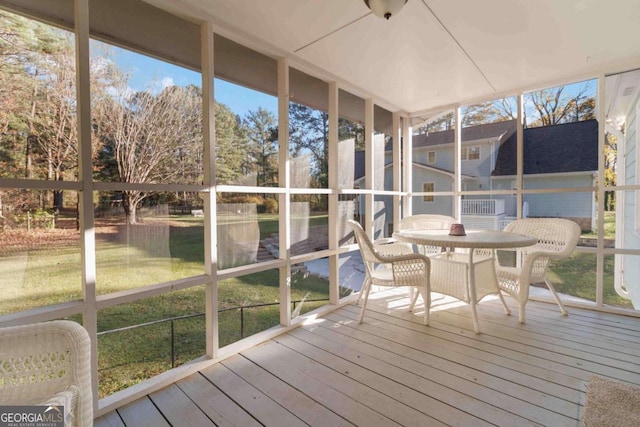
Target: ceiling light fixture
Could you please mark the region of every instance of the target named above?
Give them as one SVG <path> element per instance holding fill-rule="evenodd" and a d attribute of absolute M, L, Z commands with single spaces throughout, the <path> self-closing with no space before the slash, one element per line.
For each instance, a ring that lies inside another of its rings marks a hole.
<path fill-rule="evenodd" d="M 388 20 L 392 16 L 399 12 L 402 7 L 408 0 L 364 0 L 364 2 L 369 9 L 371 9 L 376 16 L 382 17 Z"/>

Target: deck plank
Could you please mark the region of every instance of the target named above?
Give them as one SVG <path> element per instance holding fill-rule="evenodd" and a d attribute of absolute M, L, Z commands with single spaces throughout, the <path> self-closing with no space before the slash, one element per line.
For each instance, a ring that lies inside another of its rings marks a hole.
<path fill-rule="evenodd" d="M 254 417 L 259 422 L 265 425 L 273 425 L 302 426 L 306 424 L 285 408 L 278 404 L 249 383 L 222 364 L 217 364 L 201 371 L 203 375 L 237 404 Z"/>
<path fill-rule="evenodd" d="M 200 409 L 176 384 L 149 395 L 155 405 L 172 426 L 190 426 L 197 427 L 216 426 Z"/>
<path fill-rule="evenodd" d="M 541 422 L 548 409 L 563 410 L 568 415 L 575 414 L 577 406 L 543 393 L 532 393 L 530 388 L 499 378 L 448 360 L 417 351 L 396 342 L 385 342 L 376 336 L 355 330 L 351 333 L 337 326 L 322 324 L 322 328 L 316 328 L 314 335 L 329 339 L 340 346 L 356 346 L 361 353 L 403 368 L 416 375 L 436 383 L 437 387 L 430 387 L 422 391 L 427 395 L 442 398 L 435 390 L 447 387 L 465 394 L 466 400 L 475 399 L 489 405 L 494 405 L 499 416 L 514 420 L 520 418 Z M 450 403 L 462 408 L 463 399 L 455 399 Z M 468 410 L 476 415 L 480 413 L 477 403 L 476 408 Z M 295 331 L 294 336 L 302 335 L 304 331 Z M 500 423 L 499 418 L 493 421 Z"/>
<path fill-rule="evenodd" d="M 495 342 L 496 338 L 500 340 L 509 340 L 511 351 L 526 354 L 527 360 L 533 364 L 554 369 L 559 373 L 569 373 L 587 382 L 592 374 L 599 375 L 634 383 L 640 383 L 640 374 L 637 373 L 638 365 L 632 362 L 618 361 L 615 367 L 610 365 L 610 358 L 583 351 L 575 350 L 567 346 L 567 342 L 561 340 L 554 343 L 548 334 L 550 327 L 537 327 L 530 322 L 523 325 L 517 324 L 517 317 L 508 320 L 509 325 L 505 325 L 505 320 L 492 319 L 490 310 L 485 306 L 478 309 L 482 316 L 480 321 L 484 328 L 487 342 Z M 456 308 L 449 312 L 441 313 L 442 317 L 452 318 L 460 308 Z M 557 320 L 556 328 L 560 328 L 564 318 Z"/>
<path fill-rule="evenodd" d="M 217 426 L 222 427 L 241 425 L 244 426 L 260 426 L 261 424 L 257 421 L 240 406 L 209 381 L 202 374 L 198 373 L 181 380 L 177 384 L 180 388 Z"/>
<path fill-rule="evenodd" d="M 309 425 L 321 427 L 347 427 L 353 425 L 327 408 L 296 389 L 287 383 L 282 381 L 267 371 L 240 355 L 238 355 L 221 362 L 227 367 L 246 380 L 251 382 L 254 386 L 283 406 L 287 407 L 294 414 Z"/>
<path fill-rule="evenodd" d="M 459 330 L 461 322 L 467 323 L 468 307 L 454 307 L 448 310 L 439 312 L 433 316 L 434 322 L 428 333 L 436 333 L 441 330 L 459 334 L 455 344 L 464 344 L 497 356 L 511 359 L 518 362 L 524 362 L 534 367 L 540 367 L 546 373 L 546 377 L 539 377 L 546 381 L 555 381 L 559 384 L 571 386 L 576 389 L 581 389 L 581 384 L 588 380 L 592 374 L 615 377 L 620 371 L 607 370 L 607 366 L 591 362 L 590 358 L 584 359 L 565 354 L 564 346 L 551 347 L 550 352 L 544 341 L 547 327 L 532 333 L 526 330 L 527 325 L 520 325 L 517 321 L 517 316 L 506 316 L 501 313 L 492 321 L 486 307 L 481 304 L 478 308 L 481 326 L 483 333 L 475 337 L 471 330 Z M 523 372 L 536 376 L 533 369 L 529 368 Z M 567 376 L 572 377 L 581 381 L 577 386 Z M 397 323 L 394 319 L 391 323 Z M 407 319 L 405 314 L 403 318 Z"/>
<path fill-rule="evenodd" d="M 570 375 L 550 371 L 547 366 L 537 366 L 531 363 L 527 354 L 512 351 L 508 348 L 487 344 L 487 334 L 476 335 L 472 330 L 462 330 L 454 325 L 436 324 L 435 322 L 422 332 L 430 338 L 427 342 L 414 340 L 410 331 L 416 328 L 416 324 L 374 312 L 370 314 L 370 319 L 381 315 L 380 326 L 360 325 L 361 329 L 367 331 L 377 331 L 376 334 L 386 339 L 399 340 L 405 345 L 420 351 L 443 357 L 461 365 L 486 372 L 503 379 L 517 383 L 546 394 L 553 395 L 571 401 L 573 396 L 573 388 L 578 389 L 584 386 L 584 382 Z M 332 313 L 328 318 L 332 320 L 344 316 L 341 320 L 353 321 L 358 318 L 356 312 L 345 310 L 338 313 Z"/>
<path fill-rule="evenodd" d="M 94 422 L 94 427 L 126 427 L 124 423 L 116 411 L 113 411 L 95 419 Z"/>
<path fill-rule="evenodd" d="M 538 315 L 525 322 L 524 328 L 532 327 L 545 328 L 548 336 L 555 337 L 569 345 L 599 354 L 619 356 L 628 355 L 628 360 L 633 361 L 635 356 L 640 350 L 640 332 L 629 329 L 607 324 L 599 325 L 593 322 L 587 323 L 581 313 L 572 309 L 572 315 L 558 319 L 553 312 L 541 308 L 537 305 L 531 307 L 527 310 Z M 483 306 L 495 310 L 495 303 L 489 302 Z M 640 327 L 639 321 L 635 328 Z"/>
<path fill-rule="evenodd" d="M 420 302 L 415 313 L 408 312 L 409 301 L 403 289 L 372 294 L 363 325 L 358 323 L 360 306 L 349 305 L 183 379 L 168 387 L 98 418 L 95 425 L 101 427 L 184 425 L 181 414 L 194 414 L 191 425 L 250 426 L 311 425 L 316 426 L 439 425 L 476 426 L 486 424 L 502 426 L 529 425 L 578 427 L 583 409 L 586 385 L 595 374 L 640 386 L 640 319 L 569 307 L 569 317 L 562 317 L 556 305 L 532 301 L 527 306 L 527 323 L 519 325 L 514 301 L 506 299 L 514 314 L 506 317 L 499 301 L 488 297 L 478 305 L 481 334 L 474 334 L 469 306 L 446 298 L 435 298 L 429 327 L 422 325 Z"/>
<path fill-rule="evenodd" d="M 378 425 L 399 426 L 400 424 L 375 410 L 381 408 L 383 403 L 395 404 L 389 400 L 383 399 L 380 393 L 359 384 L 351 379 L 341 378 L 340 382 L 345 384 L 334 384 L 327 380 L 330 373 L 328 369 L 290 350 L 283 346 L 271 341 L 252 348 L 241 353 L 246 357 L 323 405 L 331 408 L 339 415 L 356 425 Z M 372 407 L 362 403 L 363 396 L 380 397 Z"/>
<path fill-rule="evenodd" d="M 415 326 L 411 321 L 407 324 L 393 325 L 385 323 L 384 328 L 365 324 L 359 325 L 358 329 L 363 330 L 393 343 L 402 354 L 409 354 L 417 360 L 421 360 L 421 352 L 449 360 L 454 365 L 449 367 L 455 375 L 457 371 L 456 364 L 479 373 L 483 372 L 520 386 L 524 390 L 528 390 L 528 396 L 523 403 L 515 399 L 494 400 L 495 404 L 504 405 L 502 409 L 524 418 L 533 419 L 544 425 L 573 425 L 580 410 L 578 405 L 566 399 L 580 399 L 580 393 L 521 373 L 518 369 L 514 369 L 509 364 L 521 369 L 529 366 L 525 364 L 520 364 L 516 361 L 500 357 L 496 349 L 494 354 L 473 348 L 475 337 L 468 338 L 468 346 L 449 342 L 441 336 L 432 335 L 432 326 L 426 328 L 418 326 L 420 333 L 416 335 L 409 332 Z M 464 393 L 482 393 L 482 390 L 473 390 L 470 386 L 477 387 L 474 380 L 462 389 Z M 347 319 L 352 325 L 357 318 L 357 313 L 351 312 Z M 369 315 L 370 321 L 385 315 L 372 311 Z M 536 407 L 523 404 L 527 402 L 536 402 L 540 405 Z M 540 369 L 535 371 L 541 375 L 548 375 Z M 338 319 L 337 315 L 331 314 L 330 319 Z M 486 399 L 498 397 L 487 394 Z M 471 335 L 477 335 L 470 330 Z M 456 340 L 462 338 L 453 336 Z M 453 382 L 450 387 L 456 387 Z"/>
<path fill-rule="evenodd" d="M 354 348 L 332 343 L 328 340 L 316 339 L 310 334 L 297 333 L 277 339 L 294 348 L 317 361 L 331 367 L 335 370 L 345 372 L 345 375 L 374 386 L 390 396 L 402 395 L 404 403 L 423 413 L 417 424 L 422 425 L 430 421 L 426 414 L 432 414 L 444 424 L 450 423 L 450 419 L 458 419 L 462 424 L 487 425 L 506 423 L 514 415 L 500 410 L 443 385 L 433 381 L 428 377 L 418 375 L 413 371 L 398 367 L 391 363 L 369 356 L 359 348 Z M 323 350 L 311 344 L 320 344 Z M 413 418 L 418 414 L 408 414 Z M 328 350 L 335 356 L 329 356 Z M 404 425 L 409 425 L 399 420 Z"/>
<path fill-rule="evenodd" d="M 145 397 L 136 401 L 126 405 L 119 409 L 118 412 L 126 426 L 149 427 L 159 427 L 170 426 L 170 425 L 148 397 Z"/>

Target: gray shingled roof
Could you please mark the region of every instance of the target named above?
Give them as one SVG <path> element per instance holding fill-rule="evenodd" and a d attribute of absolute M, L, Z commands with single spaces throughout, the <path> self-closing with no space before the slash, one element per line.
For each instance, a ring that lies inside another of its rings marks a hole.
<path fill-rule="evenodd" d="M 598 125 L 596 119 L 550 126 L 524 129 L 523 135 L 524 141 L 524 174 L 554 173 L 585 171 L 597 171 Z M 502 143 L 499 149 L 495 168 L 491 176 L 507 176 L 516 174 L 516 124 L 515 120 L 506 121 L 465 128 L 462 131 L 462 141 L 472 141 L 502 136 Z M 414 135 L 413 140 L 413 148 L 426 147 L 453 143 L 454 137 L 453 129 L 448 131 L 432 132 L 427 135 Z M 354 175 L 356 179 L 363 178 L 365 171 L 364 152 L 355 152 L 355 160 Z"/>
<path fill-rule="evenodd" d="M 498 137 L 504 135 L 505 139 L 516 132 L 516 120 L 505 121 L 463 128 L 462 131 L 462 142 Z M 413 141 L 413 148 L 425 147 L 446 144 L 452 144 L 454 141 L 454 130 L 447 130 L 445 131 L 431 132 L 425 135 L 414 135 L 412 139 Z"/>
<path fill-rule="evenodd" d="M 524 157 L 524 174 L 535 174 L 589 171 L 597 171 L 598 149 L 598 124 L 596 119 L 550 126 L 524 129 L 523 139 Z M 500 146 L 493 176 L 507 176 L 516 174 L 516 139 L 514 134 Z"/>

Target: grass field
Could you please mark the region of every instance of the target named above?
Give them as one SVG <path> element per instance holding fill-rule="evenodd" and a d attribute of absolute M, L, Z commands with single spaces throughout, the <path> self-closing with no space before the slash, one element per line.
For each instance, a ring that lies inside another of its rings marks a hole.
<path fill-rule="evenodd" d="M 202 274 L 204 269 L 203 219 L 187 216 L 170 218 L 170 223 L 145 218 L 144 224 L 127 227 L 114 221 L 102 220 L 96 230 L 96 288 L 99 295 Z M 3 293 L 0 299 L 0 315 L 81 299 L 81 261 L 79 232 L 72 228 L 66 229 L 9 232 L 0 234 L 0 275 L 3 279 Z M 199 316 L 173 321 L 173 341 L 171 322 L 154 323 L 139 328 L 100 335 L 98 340 L 99 376 L 99 395 L 103 397 L 171 368 L 173 363 L 177 365 L 205 355 L 204 318 Z M 242 309 L 236 307 L 279 303 L 279 273 L 276 269 L 221 281 L 218 286 L 219 306 L 219 338 L 221 347 L 279 323 L 279 305 Z M 204 285 L 101 310 L 98 314 L 98 331 L 103 332 L 175 317 L 196 315 L 205 311 Z M 295 274 L 291 291 L 291 301 L 328 299 L 328 280 L 313 275 Z M 261 237 L 277 232 L 277 215 L 266 215 L 259 221 Z M 298 312 L 305 313 L 327 302 L 306 301 Z M 326 216 L 319 215 L 310 219 L 310 224 L 326 224 Z M 72 319 L 81 322 L 80 315 Z M 171 341 L 175 344 L 172 356 Z"/>
<path fill-rule="evenodd" d="M 201 356 L 205 353 L 204 320 L 203 316 L 187 317 L 204 312 L 204 287 L 200 286 L 101 310 L 98 314 L 98 331 L 121 330 L 99 336 L 99 395 L 103 397 L 178 365 Z M 148 220 L 142 225 L 127 228 L 121 224 L 104 221 L 96 231 L 97 292 L 101 295 L 165 281 L 203 274 L 203 218 L 171 217 L 169 224 Z M 0 236 L 0 275 L 3 279 L 3 292 L 0 301 L 0 315 L 81 298 L 81 272 L 80 235 L 74 228 L 17 233 L 3 232 Z M 221 347 L 280 323 L 278 305 L 241 309 L 237 307 L 275 303 L 279 301 L 279 274 L 276 269 L 221 281 L 219 285 L 219 338 Z M 559 292 L 595 301 L 596 258 L 594 254 L 576 254 L 570 258 L 553 264 L 549 276 Z M 291 300 L 328 298 L 328 283 L 326 279 L 301 273 L 293 276 Z M 605 303 L 631 308 L 629 301 L 617 295 L 613 287 L 613 255 L 605 258 Z M 278 233 L 278 215 L 259 215 L 260 238 Z M 326 225 L 326 215 L 310 216 L 310 225 Z M 325 303 L 306 301 L 302 308 L 303 313 Z M 613 215 L 606 218 L 606 235 L 612 234 Z M 178 321 L 155 323 L 160 320 L 183 316 Z M 139 324 L 148 324 L 137 329 L 125 329 Z M 78 315 L 74 320 L 81 321 Z"/>

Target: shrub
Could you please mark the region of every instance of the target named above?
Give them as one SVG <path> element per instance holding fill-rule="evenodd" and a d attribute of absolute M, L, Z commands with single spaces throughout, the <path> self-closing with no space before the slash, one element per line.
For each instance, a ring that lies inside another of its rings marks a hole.
<path fill-rule="evenodd" d="M 265 199 L 263 204 L 265 213 L 277 213 L 278 211 L 278 204 L 277 200 L 273 199 Z"/>

